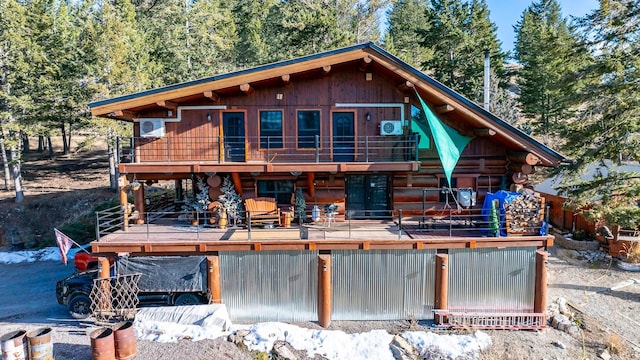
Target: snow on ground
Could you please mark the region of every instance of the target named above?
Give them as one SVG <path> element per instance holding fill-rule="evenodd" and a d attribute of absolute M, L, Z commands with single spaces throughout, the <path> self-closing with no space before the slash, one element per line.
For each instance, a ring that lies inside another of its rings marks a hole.
<path fill-rule="evenodd" d="M 161 342 L 175 342 L 181 339 L 190 339 L 194 341 L 214 338 L 227 335 L 241 329 L 249 330 L 249 334 L 245 338 L 245 344 L 249 349 L 267 352 L 271 351 L 276 341 L 286 341 L 298 350 L 306 351 L 309 356 L 320 355 L 328 359 L 395 359 L 389 347 L 394 336 L 383 330 L 373 330 L 368 332 L 351 334 L 336 330 L 316 330 L 303 328 L 284 323 L 274 322 L 259 323 L 251 325 L 237 325 L 223 326 L 205 321 L 197 321 L 192 324 L 179 324 L 175 322 L 135 319 L 136 337 L 141 340 Z M 480 351 L 491 345 L 491 338 L 485 333 L 479 331 L 469 335 L 440 335 L 425 331 L 401 332 L 403 337 L 419 351 L 421 355 L 426 356 L 435 352 L 449 359 L 465 358 L 470 359 L 476 358 Z M 60 251 L 56 246 L 33 251 L 0 252 L 0 264 L 9 264 L 23 262 L 48 261 L 61 261 Z M 69 263 L 73 264 L 73 257 L 81 248 L 72 248 L 68 254 Z"/>

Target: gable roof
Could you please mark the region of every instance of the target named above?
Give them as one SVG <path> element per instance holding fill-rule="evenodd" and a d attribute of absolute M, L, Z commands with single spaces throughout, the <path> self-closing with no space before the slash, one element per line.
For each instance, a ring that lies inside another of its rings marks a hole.
<path fill-rule="evenodd" d="M 565 156 L 551 149 L 483 108 L 477 104 L 396 57 L 373 43 L 369 42 L 273 63 L 242 70 L 166 86 L 131 94 L 93 102 L 89 104 L 92 115 L 125 119 L 127 114 L 116 116 L 114 112 L 125 110 L 196 94 L 279 77 L 295 73 L 299 73 L 346 62 L 365 59 L 374 61 L 412 84 L 417 91 L 441 102 L 433 105 L 450 105 L 478 128 L 485 128 L 496 132 L 500 139 L 515 150 L 531 152 L 540 158 L 541 165 L 556 166 L 568 160 Z"/>

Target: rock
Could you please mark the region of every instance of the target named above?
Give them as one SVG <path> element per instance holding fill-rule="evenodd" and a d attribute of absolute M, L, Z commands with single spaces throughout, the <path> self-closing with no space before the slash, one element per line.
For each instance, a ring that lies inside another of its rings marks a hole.
<path fill-rule="evenodd" d="M 599 354 L 599 358 L 605 360 L 610 360 L 612 356 L 609 353 L 606 349 L 602 351 L 603 352 Z"/>
<path fill-rule="evenodd" d="M 274 344 L 272 352 L 274 356 L 273 355 L 273 359 L 282 360 L 297 360 L 297 356 L 288 348 L 286 343 L 281 341 L 279 341 Z"/>
<path fill-rule="evenodd" d="M 566 349 L 566 347 L 562 342 L 558 341 L 554 342 L 553 341 L 553 345 L 561 349 Z"/>
<path fill-rule="evenodd" d="M 422 358 L 417 350 L 407 341 L 402 337 L 396 334 L 390 344 L 390 349 L 393 355 L 395 360 L 417 360 Z"/>
<path fill-rule="evenodd" d="M 567 305 L 567 301 L 565 298 L 559 297 L 557 301 L 558 306 L 558 310 L 561 314 L 569 316 L 571 313 Z"/>

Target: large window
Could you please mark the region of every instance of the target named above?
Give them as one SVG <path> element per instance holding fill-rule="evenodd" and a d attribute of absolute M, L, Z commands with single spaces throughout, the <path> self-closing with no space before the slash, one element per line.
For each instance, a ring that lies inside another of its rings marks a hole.
<path fill-rule="evenodd" d="M 293 189 L 294 185 L 292 180 L 260 180 L 257 182 L 258 188 L 258 197 L 270 197 L 275 198 L 278 204 L 290 204 L 293 193 Z"/>
<path fill-rule="evenodd" d="M 320 135 L 320 111 L 316 110 L 302 110 L 297 113 L 298 123 L 298 148 L 315 148 L 316 146 L 315 137 Z"/>
<path fill-rule="evenodd" d="M 277 111 L 271 110 L 269 111 L 260 111 L 260 147 L 264 149 L 273 148 L 283 148 L 283 130 L 282 111 Z"/>

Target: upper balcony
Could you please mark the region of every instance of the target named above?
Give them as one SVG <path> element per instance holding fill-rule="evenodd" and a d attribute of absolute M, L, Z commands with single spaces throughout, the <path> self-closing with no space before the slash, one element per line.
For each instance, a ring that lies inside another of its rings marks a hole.
<path fill-rule="evenodd" d="M 263 136 L 259 137 L 226 135 L 222 136 L 200 137 L 179 136 L 119 138 L 121 168 L 126 172 L 132 171 L 149 172 L 162 166 L 178 165 L 187 166 L 195 164 L 202 166 L 215 166 L 217 171 L 224 171 L 225 167 L 233 167 L 234 171 L 257 172 L 298 171 L 346 171 L 347 167 L 351 171 L 416 171 L 418 167 L 418 134 L 390 136 L 311 136 L 307 137 L 295 136 Z M 205 167 L 199 171 L 207 171 Z"/>

